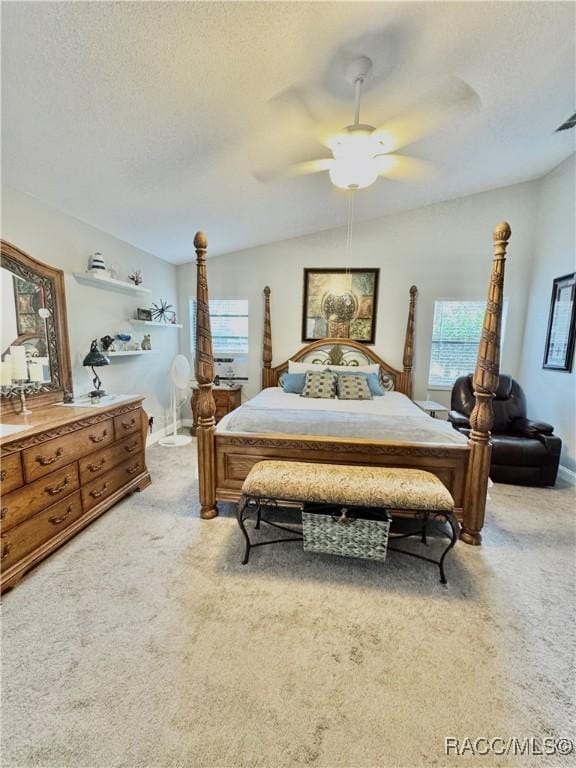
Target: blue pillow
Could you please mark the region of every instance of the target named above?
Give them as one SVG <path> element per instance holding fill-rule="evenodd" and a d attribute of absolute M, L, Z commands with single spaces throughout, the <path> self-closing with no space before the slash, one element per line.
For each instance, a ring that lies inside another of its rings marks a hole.
<path fill-rule="evenodd" d="M 368 385 L 373 396 L 384 396 L 386 393 L 381 384 L 377 373 L 370 373 L 355 371 L 353 366 L 351 366 L 346 370 L 330 368 L 328 369 L 334 372 L 339 376 L 353 375 L 358 376 L 366 377 Z"/>
<path fill-rule="evenodd" d="M 298 394 L 302 394 L 305 385 L 306 377 L 306 373 L 284 373 L 280 378 L 280 384 L 283 390 L 288 393 Z"/>

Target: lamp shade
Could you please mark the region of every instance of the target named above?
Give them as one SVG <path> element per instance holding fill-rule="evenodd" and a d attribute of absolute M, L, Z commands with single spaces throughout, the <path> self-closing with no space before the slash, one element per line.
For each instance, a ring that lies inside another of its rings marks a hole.
<path fill-rule="evenodd" d="M 109 365 L 110 363 L 109 359 L 98 349 L 96 338 L 91 343 L 90 351 L 83 360 L 83 366 L 98 367 Z"/>

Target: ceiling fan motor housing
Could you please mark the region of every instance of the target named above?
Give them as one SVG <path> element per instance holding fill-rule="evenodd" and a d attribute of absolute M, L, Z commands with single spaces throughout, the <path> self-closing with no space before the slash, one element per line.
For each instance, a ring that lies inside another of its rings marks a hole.
<path fill-rule="evenodd" d="M 346 68 L 346 72 L 345 76 L 347 81 L 354 85 L 359 79 L 362 83 L 367 78 L 371 71 L 373 66 L 372 61 L 368 56 L 360 56 L 351 61 Z"/>

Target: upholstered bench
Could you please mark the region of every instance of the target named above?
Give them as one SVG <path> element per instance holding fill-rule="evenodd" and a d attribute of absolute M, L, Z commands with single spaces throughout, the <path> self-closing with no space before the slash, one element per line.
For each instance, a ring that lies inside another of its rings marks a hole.
<path fill-rule="evenodd" d="M 338 508 L 345 513 L 348 508 L 378 510 L 384 515 L 416 518 L 423 523 L 418 531 L 391 535 L 391 539 L 420 535 L 422 542 L 426 544 L 426 526 L 429 520 L 441 520 L 447 523 L 451 531 L 450 535 L 442 529 L 451 541 L 438 561 L 421 554 L 388 546 L 388 549 L 429 561 L 439 566 L 441 582 L 445 584 L 444 559 L 458 539 L 459 527 L 454 512 L 454 502 L 448 490 L 436 476 L 423 470 L 398 468 L 319 464 L 287 461 L 262 461 L 252 467 L 242 486 L 242 495 L 238 507 L 237 518 L 246 542 L 243 564 L 247 564 L 251 547 L 287 541 L 304 540 L 294 529 L 262 517 L 262 508 L 274 507 L 281 503 L 292 506 L 314 505 Z M 256 514 L 256 529 L 262 521 L 293 535 L 289 538 L 252 542 L 245 525 L 245 519 L 254 510 Z"/>

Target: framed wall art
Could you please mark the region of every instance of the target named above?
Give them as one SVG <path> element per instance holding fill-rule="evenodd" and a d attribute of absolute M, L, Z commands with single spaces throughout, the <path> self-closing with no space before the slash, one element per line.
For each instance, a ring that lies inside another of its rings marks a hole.
<path fill-rule="evenodd" d="M 356 268 L 352 269 L 338 268 L 305 268 L 304 273 L 303 314 L 302 325 L 302 341 L 307 342 L 325 338 L 349 338 L 359 342 L 373 344 L 375 340 L 376 316 L 379 272 L 379 268 Z"/>
<path fill-rule="evenodd" d="M 575 300 L 576 272 L 554 279 L 553 286 L 543 365 L 544 369 L 570 372 L 572 368 L 574 351 L 576 324 L 576 304 Z"/>

